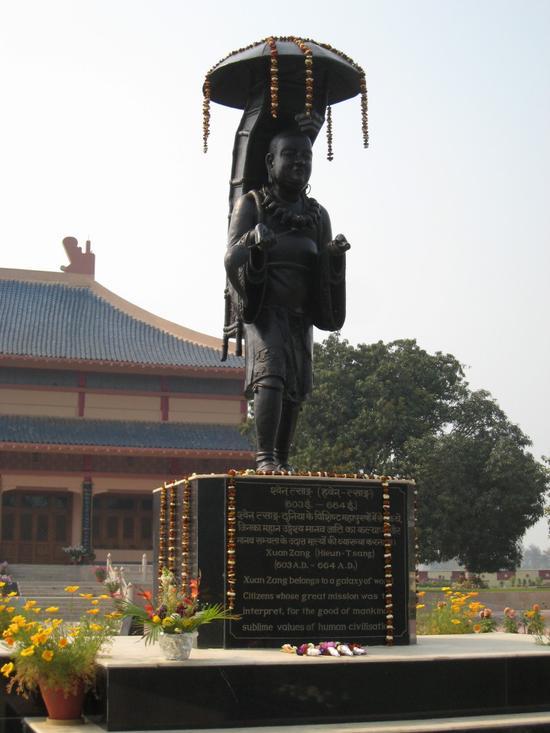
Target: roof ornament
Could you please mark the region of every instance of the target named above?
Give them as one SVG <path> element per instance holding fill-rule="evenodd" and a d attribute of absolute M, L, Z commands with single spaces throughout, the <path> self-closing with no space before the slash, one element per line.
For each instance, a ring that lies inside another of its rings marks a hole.
<path fill-rule="evenodd" d="M 95 255 L 91 250 L 91 244 L 90 240 L 86 240 L 86 248 L 84 253 L 78 244 L 78 240 L 73 237 L 65 237 L 62 242 L 70 262 L 70 264 L 60 268 L 63 272 L 90 276 L 94 279 L 95 271 Z"/>

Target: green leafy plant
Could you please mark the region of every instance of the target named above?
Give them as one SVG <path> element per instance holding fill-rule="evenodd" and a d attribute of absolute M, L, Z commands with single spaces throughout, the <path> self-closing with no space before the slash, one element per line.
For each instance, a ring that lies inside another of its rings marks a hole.
<path fill-rule="evenodd" d="M 17 693 L 25 697 L 39 686 L 63 691 L 64 695 L 74 694 L 81 683 L 86 689 L 92 686 L 95 676 L 95 661 L 99 652 L 118 632 L 120 624 L 120 614 L 116 611 L 104 613 L 100 608 L 101 601 L 110 599 L 105 595 L 94 598 L 92 594 L 80 594 L 91 600 L 91 607 L 85 612 L 77 623 L 69 623 L 56 616 L 58 607 L 39 608 L 35 600 L 29 600 L 15 613 L 10 613 L 10 622 L 1 635 L 12 651 L 12 660 L 1 667 L 0 672 L 9 679 L 8 692 L 15 688 Z M 75 593 L 79 586 L 68 586 L 67 592 Z"/>
<path fill-rule="evenodd" d="M 159 605 L 155 608 L 152 604 L 152 594 L 146 591 L 139 594 L 146 602 L 144 607 L 128 601 L 120 601 L 118 606 L 123 616 L 133 618 L 143 623 L 145 644 L 157 642 L 160 634 L 180 634 L 193 632 L 201 625 L 221 620 L 228 620 L 238 618 L 220 604 L 208 605 L 201 605 L 199 601 L 199 579 L 191 579 L 188 589 L 179 589 L 174 574 L 165 567 L 161 574 L 160 584 Z"/>
<path fill-rule="evenodd" d="M 449 587 L 443 587 L 441 590 L 444 595 L 433 608 L 426 608 L 425 603 L 418 603 L 417 608 L 417 630 L 419 634 L 448 634 L 485 633 L 496 630 L 496 623 L 492 617 L 492 612 L 477 600 L 473 600 L 479 594 L 474 591 L 466 593 L 454 590 Z M 424 592 L 416 594 L 423 600 Z"/>

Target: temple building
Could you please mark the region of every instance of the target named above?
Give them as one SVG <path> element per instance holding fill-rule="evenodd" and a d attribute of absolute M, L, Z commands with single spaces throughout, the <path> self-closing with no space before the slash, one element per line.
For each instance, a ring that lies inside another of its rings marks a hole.
<path fill-rule="evenodd" d="M 88 242 L 83 253 L 73 237 L 62 240 L 71 263 L 60 273 L 0 268 L 0 559 L 13 563 L 59 563 L 68 560 L 62 548 L 77 544 L 94 550 L 99 561 L 110 551 L 115 562 L 135 562 L 152 549 L 152 490 L 165 481 L 191 473 L 221 472 L 254 464 L 250 444 L 238 429 L 246 416 L 246 401 L 242 398 L 243 359 L 233 356 L 220 362 L 221 341 L 154 316 L 110 292 L 94 280 L 94 257 Z"/>

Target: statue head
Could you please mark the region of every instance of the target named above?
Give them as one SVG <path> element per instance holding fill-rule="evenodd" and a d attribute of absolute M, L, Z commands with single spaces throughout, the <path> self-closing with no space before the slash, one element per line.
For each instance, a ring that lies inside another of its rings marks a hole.
<path fill-rule="evenodd" d="M 297 131 L 289 130 L 277 134 L 271 141 L 268 152 L 265 158 L 269 182 L 288 192 L 299 193 L 307 186 L 311 174 L 312 164 L 312 144 L 310 138 L 305 134 Z"/>

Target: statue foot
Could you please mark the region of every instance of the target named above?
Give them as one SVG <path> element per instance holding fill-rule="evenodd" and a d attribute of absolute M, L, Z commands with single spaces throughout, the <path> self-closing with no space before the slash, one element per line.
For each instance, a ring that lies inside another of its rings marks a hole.
<path fill-rule="evenodd" d="M 279 466 L 275 459 L 273 452 L 264 451 L 266 452 L 258 452 L 256 456 L 256 471 L 275 471 L 279 470 Z"/>
<path fill-rule="evenodd" d="M 294 467 L 288 463 L 279 463 L 278 468 L 279 471 L 281 471 L 289 473 L 293 473 L 294 471 Z"/>

